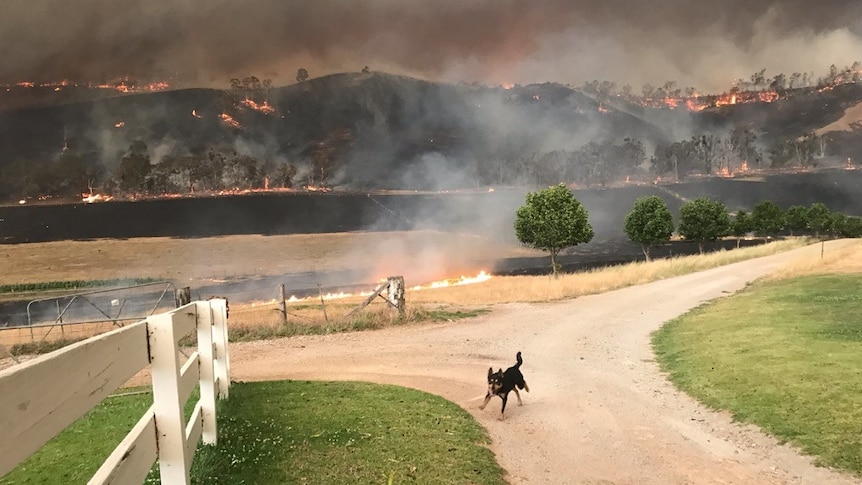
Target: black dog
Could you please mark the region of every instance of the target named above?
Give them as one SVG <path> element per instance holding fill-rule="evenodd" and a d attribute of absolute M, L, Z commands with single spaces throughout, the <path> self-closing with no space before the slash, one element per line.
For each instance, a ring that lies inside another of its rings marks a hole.
<path fill-rule="evenodd" d="M 523 389 L 529 392 L 529 389 L 519 368 L 523 362 L 520 350 L 516 355 L 517 364 L 509 368 L 505 372 L 501 369 L 495 372 L 489 367 L 488 376 L 488 391 L 483 403 L 478 409 L 483 410 L 494 395 L 499 396 L 502 400 L 501 414 L 499 419 L 503 420 L 509 392 L 514 391 L 518 400 L 518 404 L 522 405 L 518 389 Z"/>

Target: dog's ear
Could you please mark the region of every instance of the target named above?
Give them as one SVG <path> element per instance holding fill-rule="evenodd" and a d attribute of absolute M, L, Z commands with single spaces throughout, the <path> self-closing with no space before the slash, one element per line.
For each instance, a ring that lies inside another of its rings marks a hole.
<path fill-rule="evenodd" d="M 503 374 L 503 371 L 501 367 L 498 371 L 498 373 Z"/>
<path fill-rule="evenodd" d="M 489 379 L 493 374 L 493 368 L 491 367 L 489 367 L 488 374 Z"/>

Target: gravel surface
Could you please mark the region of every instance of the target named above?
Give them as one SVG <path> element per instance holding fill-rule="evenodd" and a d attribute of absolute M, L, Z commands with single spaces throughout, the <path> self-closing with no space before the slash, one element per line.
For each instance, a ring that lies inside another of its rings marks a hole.
<path fill-rule="evenodd" d="M 513 484 L 843 484 L 862 483 L 859 479 L 813 465 L 813 461 L 751 426 L 734 423 L 728 414 L 710 411 L 673 387 L 657 367 L 650 345 L 650 334 L 667 321 L 704 302 L 736 292 L 754 280 L 798 258 L 820 255 L 820 244 L 784 253 L 649 284 L 551 304 L 511 304 L 498 306 L 492 314 L 467 321 L 390 328 L 386 330 L 231 344 L 232 379 L 242 381 L 280 379 L 356 380 L 403 385 L 440 395 L 464 407 L 487 429 L 492 440 L 491 448 Z M 489 366 L 505 368 L 514 364 L 516 351 L 523 351 L 522 369 L 532 392 L 521 392 L 524 406 L 520 407 L 513 395 L 504 421 L 498 421 L 500 400 L 493 400 L 484 411 L 479 410 L 485 391 L 485 377 Z M 827 250 L 845 241 L 827 242 Z"/>

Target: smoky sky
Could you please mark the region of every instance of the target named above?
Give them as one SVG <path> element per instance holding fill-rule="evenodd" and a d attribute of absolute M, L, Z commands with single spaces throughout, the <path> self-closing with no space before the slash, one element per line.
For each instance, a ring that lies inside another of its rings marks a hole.
<path fill-rule="evenodd" d="M 765 67 L 769 74 L 801 72 L 824 74 L 832 63 L 842 67 L 862 58 L 862 3 L 844 0 L 720 1 L 646 0 L 436 0 L 305 0 L 152 0 L 59 2 L 54 0 L 0 0 L 0 84 L 22 81 L 109 81 L 126 75 L 140 80 L 171 79 L 176 86 L 227 86 L 229 78 L 253 75 L 279 85 L 293 82 L 298 67 L 306 68 L 312 77 L 364 68 L 448 82 L 479 82 L 485 84 L 552 82 L 578 84 L 594 79 L 638 86 L 643 83 L 660 84 L 669 80 L 707 90 L 726 89 L 735 78 L 745 78 Z"/>

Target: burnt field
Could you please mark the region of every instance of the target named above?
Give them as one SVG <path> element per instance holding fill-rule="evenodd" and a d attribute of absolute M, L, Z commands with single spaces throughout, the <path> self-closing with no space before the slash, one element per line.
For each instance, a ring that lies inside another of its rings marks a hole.
<path fill-rule="evenodd" d="M 284 284 L 287 292 L 298 297 L 316 295 L 321 286 L 325 291 L 368 290 L 378 275 L 369 269 L 394 256 L 393 265 L 384 270 L 408 276 L 412 285 L 454 275 L 455 270 L 473 274 L 481 269 L 497 275 L 542 275 L 550 271 L 548 258 L 540 252 L 492 251 L 490 246 L 517 248 L 513 227 L 515 210 L 524 202 L 525 190 L 498 190 L 491 192 L 432 194 L 289 193 L 84 204 L 14 206 L 0 207 L 0 242 L 23 249 L 41 242 L 106 239 L 135 241 L 150 237 L 167 237 L 177 241 L 205 241 L 217 236 L 256 235 L 278 236 L 302 234 L 349 234 L 351 241 L 363 233 L 366 249 L 352 253 L 337 265 L 318 263 L 300 266 L 297 246 L 283 248 L 294 260 L 268 271 L 230 276 L 236 269 L 217 269 L 209 258 L 220 258 L 205 250 L 195 256 L 200 263 L 211 267 L 196 274 L 169 274 L 177 286 L 190 286 L 195 298 L 222 295 L 238 302 L 272 298 L 276 285 Z M 675 215 L 683 202 L 702 195 L 724 201 L 731 210 L 748 209 L 761 200 L 772 200 L 785 208 L 795 204 L 825 203 L 830 209 L 854 215 L 862 215 L 862 174 L 855 171 L 832 171 L 742 179 L 715 179 L 660 186 L 648 185 L 576 191 L 576 197 L 587 207 L 595 233 L 593 241 L 565 252 L 559 261 L 568 272 L 642 260 L 641 247 L 626 240 L 622 230 L 624 218 L 638 197 L 657 195 L 666 200 Z M 0 325 L 26 325 L 24 302 L 0 303 Z M 697 244 L 676 241 L 653 248 L 654 258 L 697 253 Z M 392 236 L 405 239 L 395 256 L 388 250 L 369 251 L 367 239 L 384 240 Z M 31 269 L 46 281 L 63 280 L 63 274 L 52 274 L 49 265 L 34 261 Z M 449 243 L 431 241 L 423 231 L 433 231 L 460 236 Z M 736 247 L 736 241 L 731 240 L 707 245 L 708 250 Z M 286 259 L 277 246 L 267 250 L 268 258 Z M 128 245 L 127 252 L 151 251 L 148 246 Z M 147 255 L 142 259 L 163 265 L 160 254 Z M 142 267 L 129 263 L 127 276 L 136 276 Z M 395 231 L 418 235 L 410 242 Z M 100 268 L 98 261 L 80 261 L 91 268 Z M 479 236 L 479 243 L 470 243 L 462 236 Z M 247 256 L 257 252 L 249 238 Z M 268 263 L 249 260 L 248 264 L 257 268 Z M 244 245 L 244 239 L 219 244 Z M 743 245 L 760 244 L 760 240 L 748 240 Z M 319 244 L 320 239 L 310 238 L 308 244 Z M 226 259 L 244 258 L 235 254 Z M 424 257 L 433 253 L 436 260 Z"/>
<path fill-rule="evenodd" d="M 498 189 L 494 191 L 447 193 L 277 193 L 87 204 L 0 206 L 0 245 L 69 240 L 128 239 L 147 237 L 198 238 L 232 235 L 275 235 L 430 230 L 479 236 L 516 245 L 513 227 L 515 210 L 524 203 L 525 189 Z M 785 208 L 795 204 L 825 203 L 830 209 L 853 215 L 862 215 L 862 172 L 851 170 L 824 170 L 816 172 L 727 179 L 715 178 L 663 185 L 635 185 L 604 189 L 576 190 L 575 195 L 587 208 L 595 233 L 593 241 L 575 248 L 563 255 L 562 262 L 568 270 L 633 260 L 641 257 L 640 248 L 626 240 L 622 229 L 625 216 L 639 197 L 656 194 L 666 200 L 675 216 L 685 201 L 699 196 L 722 200 L 733 211 L 752 208 L 759 201 L 770 200 Z M 547 261 L 538 258 L 511 258 L 489 264 L 497 274 L 519 274 L 546 271 Z M 696 250 L 688 244 L 677 243 L 656 249 L 656 256 L 685 254 Z"/>
<path fill-rule="evenodd" d="M 324 193 L 263 193 L 225 197 L 198 197 L 85 204 L 35 204 L 16 206 L 0 206 L 0 244 L 108 238 L 160 237 L 194 238 L 242 234 L 272 235 L 427 229 L 469 233 L 509 240 L 513 238 L 512 224 L 516 209 L 524 203 L 525 189 L 498 189 L 494 191 L 395 194 L 338 192 Z M 623 219 L 637 198 L 655 194 L 666 200 L 675 215 L 684 200 L 707 196 L 722 201 L 733 211 L 740 209 L 750 210 L 759 201 L 770 200 L 785 208 L 795 204 L 807 205 L 823 201 L 831 210 L 862 216 L 862 173 L 854 170 L 825 170 L 818 172 L 730 178 L 714 178 L 660 185 L 634 185 L 604 189 L 575 190 L 575 195 L 586 207 L 596 234 L 595 244 L 622 236 Z"/>

